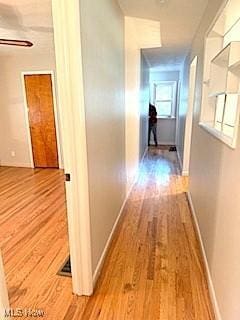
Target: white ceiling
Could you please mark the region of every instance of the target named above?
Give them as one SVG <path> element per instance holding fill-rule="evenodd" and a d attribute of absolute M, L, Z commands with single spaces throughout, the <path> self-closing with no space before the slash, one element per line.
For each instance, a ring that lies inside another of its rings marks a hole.
<path fill-rule="evenodd" d="M 175 69 L 181 64 L 189 48 L 202 16 L 208 2 L 208 0 L 165 0 L 164 4 L 161 0 L 118 0 L 122 8 L 125 15 L 135 17 L 152 20 L 160 21 L 162 46 L 161 48 L 145 49 L 144 53 L 148 60 L 152 68 L 157 68 L 161 69 L 173 67 Z M 34 43 L 33 48 L 24 48 L 5 46 L 0 46 L 0 54 L 9 54 L 19 52 L 27 53 L 36 50 L 43 52 L 44 51 L 52 50 L 53 46 L 53 35 L 51 5 L 51 0 L 23 0 L 19 1 L 13 0 L 0 0 L 0 38 L 28 40 Z"/>
<path fill-rule="evenodd" d="M 13 0 L 0 0 L 0 38 L 5 38 L 17 40 L 29 40 L 35 45 L 31 48 L 25 48 L 0 45 L 0 55 L 20 53 L 32 53 L 35 49 L 39 52 L 46 52 L 52 49 L 54 45 L 53 42 L 53 32 L 51 8 L 51 0 L 23 0 L 19 1 Z"/>
<path fill-rule="evenodd" d="M 134 37 L 138 46 L 140 49 L 147 48 L 157 47 L 161 47 L 161 41 L 160 22 L 156 21 L 143 19 L 132 17 L 125 17 L 125 27 L 127 31 L 131 33 Z"/>
<path fill-rule="evenodd" d="M 181 65 L 190 47 L 191 43 L 199 25 L 204 12 L 208 3 L 208 0 L 166 0 L 162 4 L 163 0 L 118 0 L 119 3 L 125 15 L 141 18 L 160 21 L 161 27 L 162 48 L 146 49 L 144 50 L 144 54 L 152 68 L 157 68 L 161 69 L 173 67 L 175 69 L 180 65 Z"/>

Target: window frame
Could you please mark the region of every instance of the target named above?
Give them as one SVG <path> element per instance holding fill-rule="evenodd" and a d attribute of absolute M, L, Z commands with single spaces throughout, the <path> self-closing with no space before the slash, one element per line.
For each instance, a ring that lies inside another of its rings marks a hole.
<path fill-rule="evenodd" d="M 156 81 L 158 82 L 154 82 L 154 104 L 156 107 L 156 102 L 171 102 L 171 114 L 168 116 L 160 115 L 157 109 L 158 114 L 157 118 L 162 119 L 176 119 L 176 111 L 177 93 L 177 81 Z M 157 94 L 157 86 L 159 86 L 160 85 L 171 85 L 172 87 L 172 99 L 167 99 L 157 100 L 156 98 Z"/>

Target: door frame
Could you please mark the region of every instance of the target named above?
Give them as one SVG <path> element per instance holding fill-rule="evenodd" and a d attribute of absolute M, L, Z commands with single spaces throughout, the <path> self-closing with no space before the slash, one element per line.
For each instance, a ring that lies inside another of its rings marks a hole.
<path fill-rule="evenodd" d="M 175 134 L 175 144 L 178 148 L 179 144 L 179 134 L 178 136 L 179 128 L 179 111 L 180 105 L 181 89 L 181 81 L 180 76 L 177 82 L 177 86 L 176 99 L 177 99 L 176 104 L 176 122 L 175 131 L 176 129 Z"/>
<path fill-rule="evenodd" d="M 64 168 L 63 163 L 62 151 L 61 146 L 61 140 L 59 118 L 59 114 L 57 104 L 57 99 L 55 81 L 55 75 L 53 70 L 48 70 L 38 71 L 34 70 L 36 71 L 25 71 L 21 72 L 21 76 L 23 91 L 24 100 L 25 118 L 27 130 L 27 135 L 29 150 L 29 154 L 31 166 L 33 168 L 35 168 L 34 163 L 31 134 L 30 128 L 29 117 L 29 109 L 28 107 L 26 90 L 24 75 L 50 75 L 51 77 L 52 88 L 53 102 L 54 116 L 56 132 L 57 149 L 58 155 L 59 169 L 63 169 Z"/>
<path fill-rule="evenodd" d="M 82 55 L 81 40 L 80 7 L 79 0 L 65 1 L 67 0 L 52 0 L 52 9 L 54 32 L 56 67 L 56 79 L 57 93 L 62 139 L 62 146 L 64 161 L 65 172 L 70 174 L 71 178 L 69 182 L 66 182 L 67 208 L 70 252 L 71 259 L 73 294 L 90 296 L 93 292 L 92 254 L 91 247 L 90 216 L 89 187 L 88 168 L 85 112 Z"/>
<path fill-rule="evenodd" d="M 189 71 L 189 75 L 188 86 L 189 90 L 188 101 L 188 107 L 187 111 L 185 128 L 184 145 L 183 163 L 182 166 L 182 175 L 184 176 L 188 176 L 189 174 L 189 170 L 191 151 L 192 130 L 193 122 L 193 115 L 195 99 L 196 82 L 197 78 L 197 76 L 198 56 L 194 56 L 194 57 L 191 61 Z"/>

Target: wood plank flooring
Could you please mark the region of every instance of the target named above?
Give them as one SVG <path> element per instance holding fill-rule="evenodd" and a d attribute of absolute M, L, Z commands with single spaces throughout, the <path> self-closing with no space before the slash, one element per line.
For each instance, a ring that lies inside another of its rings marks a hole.
<path fill-rule="evenodd" d="M 43 191 L 44 177 L 47 173 L 37 173 L 39 182 L 34 184 L 27 172 L 18 175 L 21 181 L 21 175 L 31 184 L 25 191 L 26 182 L 15 187 L 8 181 L 6 172 L 0 170 L 0 243 L 3 250 L 12 305 L 16 306 L 41 309 L 45 311 L 45 319 L 54 320 L 91 320 L 95 319 L 104 320 L 140 319 L 145 320 L 214 320 L 208 292 L 202 258 L 185 193 L 187 189 L 187 178 L 180 177 L 175 152 L 151 148 L 142 165 L 139 178 L 128 200 L 113 240 L 93 297 L 76 297 L 71 294 L 71 279 L 57 276 L 56 272 L 61 264 L 62 257 L 68 252 L 64 197 L 62 182 L 59 182 L 59 190 L 55 183 L 54 175 L 61 179 L 58 173 L 54 173 L 49 183 L 55 191 L 46 186 L 49 191 Z M 36 189 L 33 193 L 42 195 L 41 201 L 31 197 L 25 217 L 21 217 L 26 199 L 35 184 Z M 50 212 L 43 200 L 47 195 L 51 197 L 52 208 Z M 15 169 L 8 169 L 13 176 Z M 13 197 L 18 200 L 18 204 L 14 204 Z M 38 212 L 38 204 L 41 208 Z M 21 234 L 25 229 L 29 229 Z"/>
<path fill-rule="evenodd" d="M 56 319 L 57 313 L 65 309 L 63 305 L 60 309 L 58 304 L 63 304 L 66 298 L 71 300 L 72 296 L 71 291 L 71 280 L 56 276 L 56 274 L 69 253 L 67 231 L 67 224 L 64 181 L 64 176 L 62 170 L 50 169 L 35 169 L 0 167 L 0 246 L 2 250 L 11 307 L 16 308 L 36 308 L 36 304 L 47 313 L 49 309 L 55 315 L 51 319 Z"/>

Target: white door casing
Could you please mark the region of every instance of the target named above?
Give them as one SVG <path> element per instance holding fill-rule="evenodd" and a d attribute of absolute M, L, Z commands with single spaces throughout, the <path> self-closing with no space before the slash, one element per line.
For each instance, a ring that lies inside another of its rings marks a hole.
<path fill-rule="evenodd" d="M 89 204 L 88 169 L 85 116 L 84 95 L 82 69 L 81 34 L 80 31 L 80 7 L 79 0 L 66 1 L 64 0 L 52 0 L 52 5 L 56 59 L 57 83 L 57 92 L 60 118 L 62 138 L 64 164 L 65 172 L 70 174 L 72 180 L 66 183 L 67 203 L 69 238 L 72 272 L 73 293 L 80 295 L 91 295 L 93 291 L 92 260 L 91 253 L 90 219 Z"/>
<path fill-rule="evenodd" d="M 190 155 L 191 151 L 192 126 L 193 119 L 194 103 L 195 99 L 196 77 L 197 67 L 198 57 L 196 56 L 192 61 L 190 66 L 189 75 L 189 91 L 188 104 L 188 108 L 186 118 L 185 132 L 184 143 L 184 149 L 183 162 L 182 175 L 188 176 L 189 174 Z"/>

